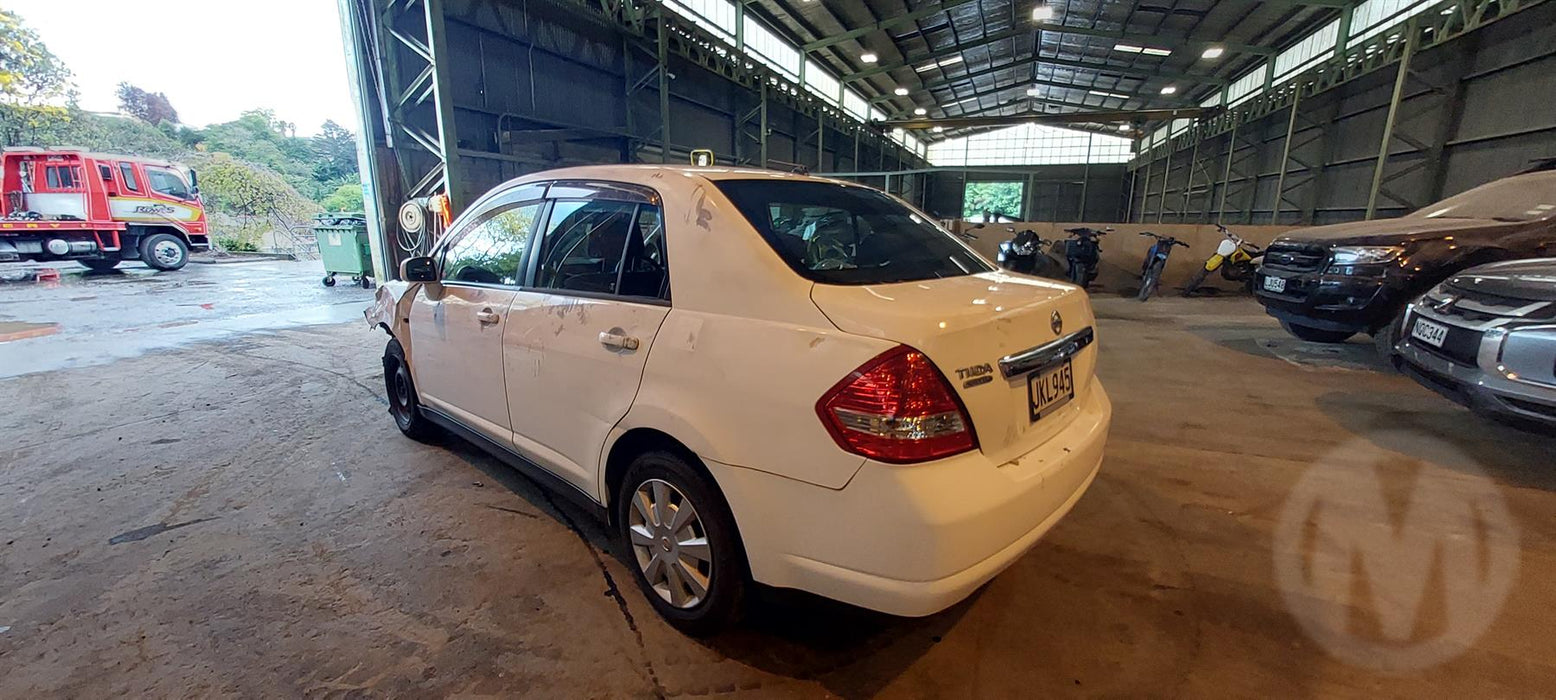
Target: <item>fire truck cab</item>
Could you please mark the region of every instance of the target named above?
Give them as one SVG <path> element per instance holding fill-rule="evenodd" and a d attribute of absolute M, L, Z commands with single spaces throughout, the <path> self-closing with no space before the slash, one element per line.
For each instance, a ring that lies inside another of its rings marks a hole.
<path fill-rule="evenodd" d="M 0 262 L 74 260 L 94 270 L 110 270 L 124 260 L 140 260 L 156 270 L 178 270 L 188 263 L 190 251 L 210 249 L 207 221 L 194 170 L 173 163 L 143 158 L 68 150 L 7 148 L 0 155 Z"/>

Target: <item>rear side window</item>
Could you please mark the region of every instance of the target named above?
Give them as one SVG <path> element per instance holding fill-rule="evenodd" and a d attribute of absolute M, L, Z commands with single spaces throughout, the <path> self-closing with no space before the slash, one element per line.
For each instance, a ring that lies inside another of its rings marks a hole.
<path fill-rule="evenodd" d="M 46 182 L 49 190 L 76 190 L 80 181 L 79 171 L 76 166 L 46 166 Z"/>
<path fill-rule="evenodd" d="M 132 165 L 129 163 L 120 163 L 119 165 L 122 183 L 125 189 L 132 192 L 141 192 L 140 186 Z"/>
<path fill-rule="evenodd" d="M 602 294 L 617 294 L 629 241 L 641 251 L 643 238 L 638 217 L 639 204 L 607 200 L 562 200 L 554 203 L 536 275 L 535 287 Z"/>
<path fill-rule="evenodd" d="M 516 286 L 520 283 L 521 265 L 533 235 L 542 203 L 532 202 L 499 208 L 470 225 L 445 251 L 441 277 L 444 281 L 511 286 Z"/>
<path fill-rule="evenodd" d="M 993 271 L 993 267 L 932 222 L 883 193 L 868 188 L 807 181 L 763 180 L 723 180 L 715 183 L 786 263 L 801 276 L 818 283 L 849 285 L 880 284 L 957 276 Z"/>

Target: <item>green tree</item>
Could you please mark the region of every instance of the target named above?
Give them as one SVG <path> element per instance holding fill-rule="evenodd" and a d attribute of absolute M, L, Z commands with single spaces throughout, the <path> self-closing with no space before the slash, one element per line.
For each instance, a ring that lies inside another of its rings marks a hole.
<path fill-rule="evenodd" d="M 330 120 L 322 125 L 320 134 L 311 139 L 311 147 L 314 157 L 313 177 L 317 182 L 334 182 L 354 178 L 358 172 L 355 138 L 352 132 Z"/>
<path fill-rule="evenodd" d="M 35 31 L 25 25 L 15 13 L 0 9 L 0 138 L 4 145 L 30 145 L 42 134 L 59 127 L 71 117 L 67 106 L 74 104 L 75 95 L 71 72 L 44 44 Z"/>
<path fill-rule="evenodd" d="M 166 122 L 176 124 L 180 121 L 177 113 L 164 93 L 152 93 L 127 82 L 122 82 L 117 85 L 116 93 L 121 111 L 156 126 Z"/>
<path fill-rule="evenodd" d="M 1023 182 L 968 182 L 965 187 L 964 202 L 964 218 L 980 217 L 985 212 L 1000 214 L 1015 219 L 1020 219 L 1022 211 Z"/>
<path fill-rule="evenodd" d="M 358 212 L 364 210 L 364 195 L 362 186 L 357 182 L 343 184 L 321 202 L 321 206 L 328 212 Z"/>

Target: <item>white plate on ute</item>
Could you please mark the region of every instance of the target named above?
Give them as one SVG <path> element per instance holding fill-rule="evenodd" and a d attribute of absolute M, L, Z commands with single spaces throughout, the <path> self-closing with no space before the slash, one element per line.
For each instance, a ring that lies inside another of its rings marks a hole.
<path fill-rule="evenodd" d="M 1263 280 L 1263 288 L 1268 291 L 1279 293 L 1284 293 L 1287 285 L 1287 279 L 1273 276 L 1266 276 Z"/>
<path fill-rule="evenodd" d="M 1415 320 L 1411 330 L 1412 338 L 1422 341 L 1434 347 L 1441 348 L 1450 329 L 1446 326 L 1418 316 Z"/>

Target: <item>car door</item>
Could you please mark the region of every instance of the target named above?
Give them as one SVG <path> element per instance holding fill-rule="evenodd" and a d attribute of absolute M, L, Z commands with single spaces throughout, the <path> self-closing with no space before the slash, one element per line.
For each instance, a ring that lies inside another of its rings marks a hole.
<path fill-rule="evenodd" d="M 627 412 L 637 392 L 651 344 L 669 310 L 669 282 L 663 220 L 656 196 L 609 191 L 584 197 L 553 200 L 543 236 L 532 261 L 532 285 L 514 297 L 504 338 L 509 409 L 517 448 L 597 500 L 601 454 L 606 435 Z"/>
<path fill-rule="evenodd" d="M 478 205 L 456 225 L 434 256 L 439 258 L 439 282 L 424 284 L 412 304 L 410 318 L 414 378 L 423 404 L 506 446 L 512 444 L 507 396 L 504 389 L 503 336 L 509 307 L 521 282 L 530 246 L 544 205 L 540 188 L 522 188 Z"/>

